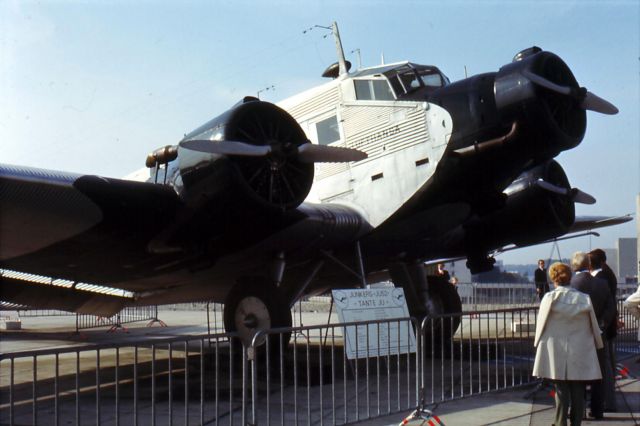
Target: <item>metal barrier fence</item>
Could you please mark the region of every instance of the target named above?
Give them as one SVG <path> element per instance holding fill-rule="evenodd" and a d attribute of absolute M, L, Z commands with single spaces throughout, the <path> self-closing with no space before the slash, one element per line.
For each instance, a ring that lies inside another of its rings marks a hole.
<path fill-rule="evenodd" d="M 421 324 L 409 318 L 281 329 L 259 332 L 246 347 L 235 333 L 148 339 L 142 341 L 0 354 L 0 424 L 112 424 L 116 425 L 161 424 L 345 424 L 414 409 L 420 398 L 430 404 L 523 385 L 532 382 L 533 346 L 537 308 L 530 307 L 465 313 L 425 319 Z M 617 341 L 624 353 L 640 353 L 637 343 L 637 322 L 621 309 L 628 325 L 620 331 Z M 345 336 L 351 336 L 352 349 L 362 357 L 351 359 L 345 347 Z M 408 343 L 413 330 L 417 330 L 415 352 Z M 458 329 L 451 340 L 445 337 L 454 326 Z M 289 346 L 283 346 L 290 334 Z"/>
<path fill-rule="evenodd" d="M 123 309 L 117 314 L 110 317 L 103 317 L 92 315 L 76 314 L 76 330 L 111 326 L 111 329 L 121 328 L 124 324 L 142 321 L 160 321 L 158 318 L 158 310 L 157 306 L 142 306 L 138 307 L 128 307 Z"/>
<path fill-rule="evenodd" d="M 640 354 L 640 330 L 640 319 L 632 315 L 623 305 L 624 298 L 618 299 L 618 318 L 622 321 L 623 327 L 618 329 L 616 338 L 614 341 L 616 348 L 616 354 L 620 357 L 630 356 Z"/>
<path fill-rule="evenodd" d="M 539 302 L 535 289 L 534 284 L 493 283 L 459 283 L 455 286 L 463 304 L 463 311 L 472 310 L 498 309 L 505 306 L 518 307 L 531 306 Z"/>
<path fill-rule="evenodd" d="M 425 403 L 435 403 L 523 385 L 534 380 L 531 375 L 534 357 L 533 339 L 535 334 L 537 307 L 470 312 L 458 317 L 451 315 L 435 318 L 426 318 L 423 323 L 422 355 L 422 385 Z M 456 326 L 459 319 L 459 327 L 453 339 L 445 340 L 442 331 Z"/>
<path fill-rule="evenodd" d="M 49 309 L 30 309 L 26 307 L 18 309 L 11 309 L 10 307 L 5 311 L 15 311 L 18 318 L 29 317 L 56 316 L 72 316 L 77 314 L 72 312 L 64 311 Z"/>
<path fill-rule="evenodd" d="M 500 309 L 506 306 L 513 307 L 523 307 L 532 306 L 538 304 L 539 300 L 533 283 L 459 283 L 455 286 L 463 304 L 463 311 L 472 310 Z M 622 298 L 634 292 L 637 288 L 638 284 L 619 283 L 617 289 L 617 298 Z"/>

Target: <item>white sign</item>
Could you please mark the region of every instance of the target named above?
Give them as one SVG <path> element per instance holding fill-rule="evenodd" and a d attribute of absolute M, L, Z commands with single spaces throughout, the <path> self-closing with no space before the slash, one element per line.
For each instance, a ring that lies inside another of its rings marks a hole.
<path fill-rule="evenodd" d="M 347 358 L 351 359 L 395 355 L 416 351 L 416 341 L 414 331 L 410 320 L 384 321 L 389 319 L 406 318 L 410 316 L 407 307 L 403 289 L 390 287 L 388 288 L 366 289 L 350 289 L 332 290 L 333 299 L 336 306 L 339 318 L 342 323 L 376 321 L 380 322 L 368 324 L 346 326 L 344 330 L 345 347 Z"/>

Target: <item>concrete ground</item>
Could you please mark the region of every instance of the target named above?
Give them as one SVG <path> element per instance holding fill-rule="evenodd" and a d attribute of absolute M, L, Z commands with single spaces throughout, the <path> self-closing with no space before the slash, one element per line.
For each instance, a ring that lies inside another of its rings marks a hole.
<path fill-rule="evenodd" d="M 553 424 L 555 408 L 550 385 L 539 388 L 535 386 L 528 386 L 520 389 L 489 393 L 458 400 L 445 402 L 429 409 L 447 426 L 467 425 L 534 426 L 543 425 L 547 426 Z M 606 412 L 603 420 L 596 420 L 585 416 L 582 424 L 586 426 L 619 426 L 640 425 L 640 362 L 636 362 L 640 357 L 636 356 L 625 360 L 620 363 L 628 369 L 624 377 L 618 378 L 616 386 L 617 390 L 616 395 L 618 412 L 612 413 Z M 411 413 L 407 412 L 399 415 L 394 415 L 358 423 L 375 426 L 398 425 L 402 419 Z"/>

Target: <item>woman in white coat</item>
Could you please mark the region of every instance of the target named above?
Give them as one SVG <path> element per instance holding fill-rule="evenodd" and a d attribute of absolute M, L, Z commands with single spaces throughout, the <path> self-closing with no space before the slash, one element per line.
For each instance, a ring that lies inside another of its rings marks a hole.
<path fill-rule="evenodd" d="M 585 387 L 587 382 L 602 379 L 596 349 L 603 347 L 597 320 L 589 296 L 569 286 L 571 278 L 571 270 L 569 266 L 558 262 L 549 267 L 549 277 L 555 288 L 553 291 L 546 293 L 541 302 L 537 320 L 534 345 L 537 349 L 533 372 L 533 376 L 551 380 L 556 386 L 555 400 L 556 404 L 555 426 L 565 426 L 569 407 L 571 405 L 571 426 L 579 426 L 583 419 Z"/>

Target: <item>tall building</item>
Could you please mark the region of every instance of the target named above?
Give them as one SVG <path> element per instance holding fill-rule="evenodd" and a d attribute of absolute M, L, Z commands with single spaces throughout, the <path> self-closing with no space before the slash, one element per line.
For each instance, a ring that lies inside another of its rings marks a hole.
<path fill-rule="evenodd" d="M 616 277 L 620 277 L 618 263 L 618 250 L 615 248 L 602 248 L 605 252 L 607 259 L 607 264 L 613 271 Z M 620 278 L 618 278 L 618 282 L 621 282 Z"/>
<path fill-rule="evenodd" d="M 638 262 L 637 249 L 637 238 L 619 238 L 617 241 L 617 247 L 618 257 L 617 261 L 619 282 L 625 282 L 638 276 L 637 266 Z"/>

